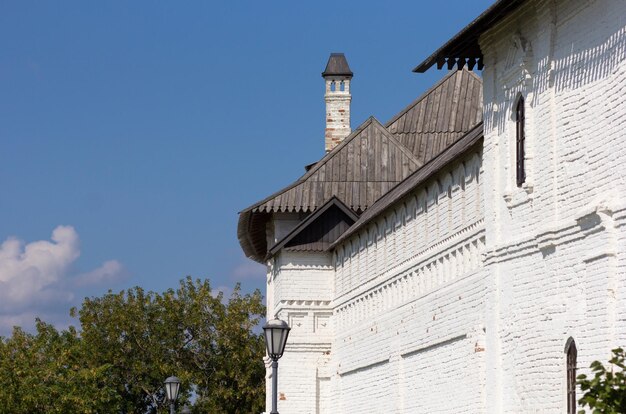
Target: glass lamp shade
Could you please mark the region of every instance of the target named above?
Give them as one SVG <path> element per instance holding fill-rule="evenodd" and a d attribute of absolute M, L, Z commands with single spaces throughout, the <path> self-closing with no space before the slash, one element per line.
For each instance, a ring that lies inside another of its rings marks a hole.
<path fill-rule="evenodd" d="M 268 354 L 272 360 L 278 360 L 283 354 L 290 328 L 285 321 L 278 319 L 274 319 L 267 322 L 263 328 L 264 330 L 267 350 Z"/>
<path fill-rule="evenodd" d="M 180 385 L 180 381 L 177 377 L 173 376 L 169 377 L 165 380 L 165 388 L 167 396 L 168 401 L 176 401 L 177 399 Z"/>

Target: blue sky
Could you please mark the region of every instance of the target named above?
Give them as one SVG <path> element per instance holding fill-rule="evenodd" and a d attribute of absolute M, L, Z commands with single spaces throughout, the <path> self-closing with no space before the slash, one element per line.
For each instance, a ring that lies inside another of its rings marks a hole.
<path fill-rule="evenodd" d="M 5 336 L 13 323 L 30 328 L 35 315 L 64 327 L 68 322 L 67 310 L 87 296 L 137 285 L 157 292 L 173 286 L 185 275 L 210 279 L 216 288 L 229 288 L 240 280 L 246 292 L 264 286 L 263 268 L 244 258 L 236 238 L 237 212 L 298 178 L 305 166 L 323 156 L 324 109 L 322 72 L 330 52 L 344 52 L 355 75 L 352 85 L 352 128 L 373 115 L 385 122 L 445 74 L 438 70 L 416 75 L 410 70 L 490 5 L 491 0 L 432 2 L 404 1 L 303 2 L 283 1 L 54 1 L 5 0 L 0 5 L 0 224 L 0 333 Z"/>

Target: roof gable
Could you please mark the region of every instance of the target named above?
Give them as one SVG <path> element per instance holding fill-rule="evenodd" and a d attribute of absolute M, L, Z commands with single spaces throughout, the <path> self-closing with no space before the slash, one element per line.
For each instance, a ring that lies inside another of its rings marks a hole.
<path fill-rule="evenodd" d="M 360 216 L 353 226 L 342 234 L 329 248 L 332 249 L 344 241 L 400 200 L 401 200 L 417 187 L 423 183 L 447 165 L 452 162 L 465 153 L 483 138 L 483 124 L 481 123 L 455 142 L 439 155 L 417 170 L 401 183 L 392 189 Z"/>
<path fill-rule="evenodd" d="M 305 251 L 321 251 L 325 250 L 336 240 L 340 237 L 342 233 L 358 220 L 358 216 L 336 197 L 332 197 L 327 203 L 300 223 L 300 224 L 269 250 L 267 260 L 284 248 L 288 250 Z"/>
<path fill-rule="evenodd" d="M 390 133 L 403 145 L 411 151 L 422 164 L 427 163 L 475 126 L 482 120 L 482 79 L 473 73 L 465 70 L 450 72 L 436 84 L 390 120 L 386 125 Z"/>
<path fill-rule="evenodd" d="M 414 155 L 401 144 L 374 118 L 371 117 L 310 169 L 306 174 L 289 186 L 244 210 L 255 212 L 304 212 L 313 211 L 321 206 L 333 196 L 340 198 L 347 206 L 356 211 L 363 211 L 396 184 L 401 181 L 421 165 Z"/>
<path fill-rule="evenodd" d="M 366 121 L 319 161 L 311 166 L 305 174 L 290 185 L 240 212 L 237 233 L 240 244 L 247 257 L 260 262 L 266 258 L 268 250 L 266 227 L 274 212 L 314 212 L 335 196 L 354 212 L 364 212 L 393 188 L 425 164 L 429 163 L 482 120 L 482 83 L 481 78 L 467 71 L 451 72 L 429 90 L 403 110 L 383 127 L 373 116 Z"/>

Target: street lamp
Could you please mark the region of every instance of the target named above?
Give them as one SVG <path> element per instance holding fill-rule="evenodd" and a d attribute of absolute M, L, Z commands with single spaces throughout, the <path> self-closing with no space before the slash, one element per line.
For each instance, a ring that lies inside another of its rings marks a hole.
<path fill-rule="evenodd" d="M 180 380 L 174 376 L 169 376 L 165 381 L 165 387 L 167 399 L 170 403 L 170 414 L 175 414 L 175 403 L 177 399 L 179 391 L 180 385 Z"/>
<path fill-rule="evenodd" d="M 272 410 L 269 414 L 279 414 L 277 410 L 277 389 L 278 383 L 277 379 L 278 363 L 277 361 L 282 357 L 285 347 L 290 328 L 286 322 L 277 318 L 267 322 L 263 328 L 264 329 L 267 352 L 272 361 Z"/>

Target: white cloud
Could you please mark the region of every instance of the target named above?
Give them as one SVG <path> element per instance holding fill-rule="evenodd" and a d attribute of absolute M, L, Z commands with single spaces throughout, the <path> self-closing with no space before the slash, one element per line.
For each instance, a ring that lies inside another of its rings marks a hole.
<path fill-rule="evenodd" d="M 244 280 L 255 279 L 264 280 L 267 271 L 265 265 L 257 263 L 247 258 L 243 257 L 242 259 L 243 261 L 234 268 L 232 272 L 232 278 L 238 281 Z"/>
<path fill-rule="evenodd" d="M 80 275 L 74 279 L 76 286 L 81 286 L 106 285 L 121 281 L 128 277 L 128 273 L 120 262 L 116 260 L 110 260 L 105 262 L 98 268 Z"/>
<path fill-rule="evenodd" d="M 216 288 L 211 289 L 211 294 L 215 299 L 221 292 L 223 295 L 223 303 L 227 303 L 231 296 L 233 292 L 233 288 L 232 287 L 224 286 L 219 286 Z"/>
<path fill-rule="evenodd" d="M 78 234 L 72 226 L 59 226 L 52 232 L 51 241 L 43 240 L 26 243 L 10 237 L 0 245 L 0 335 L 8 335 L 13 325 L 18 324 L 29 328 L 27 321 L 32 325 L 35 316 L 54 323 L 50 318 L 57 318 L 62 314 L 67 315 L 69 308 L 74 305 L 76 288 L 120 280 L 127 275 L 122 265 L 115 260 L 107 261 L 101 267 L 72 278 L 72 265 L 80 255 L 80 243 Z"/>

